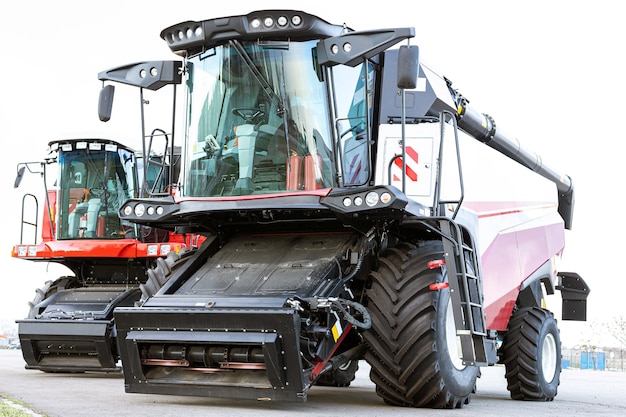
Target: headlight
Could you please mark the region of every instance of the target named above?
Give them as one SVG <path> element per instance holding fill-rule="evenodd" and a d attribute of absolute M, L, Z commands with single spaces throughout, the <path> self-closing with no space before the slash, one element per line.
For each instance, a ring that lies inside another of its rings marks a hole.
<path fill-rule="evenodd" d="M 393 190 L 383 186 L 376 186 L 366 190 L 360 189 L 351 190 L 353 189 L 343 190 L 335 194 L 331 193 L 326 197 L 320 199 L 321 204 L 333 210 L 343 214 L 352 213 L 357 214 L 361 212 L 374 212 L 378 216 L 398 216 L 397 210 L 404 210 L 408 203 L 406 197 L 402 194 L 398 197 Z"/>
<path fill-rule="evenodd" d="M 371 192 L 369 192 L 366 196 L 365 201 L 368 206 L 371 207 L 375 206 L 378 203 L 379 199 L 379 194 L 373 191 Z"/>
<path fill-rule="evenodd" d="M 145 213 L 145 208 L 144 204 L 140 203 L 141 204 L 137 204 L 134 209 L 134 214 L 138 217 L 140 217 L 144 215 Z"/>

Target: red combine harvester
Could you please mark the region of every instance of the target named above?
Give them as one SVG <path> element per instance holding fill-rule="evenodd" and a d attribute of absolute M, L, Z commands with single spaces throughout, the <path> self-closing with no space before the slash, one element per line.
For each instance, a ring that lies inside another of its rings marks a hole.
<path fill-rule="evenodd" d="M 547 401 L 556 397 L 561 371 L 560 341 L 556 318 L 546 307 L 547 296 L 561 290 L 563 319 L 585 320 L 588 288 L 581 276 L 556 269 L 573 217 L 574 190 L 571 178 L 554 170 L 500 129 L 491 117 L 475 110 L 450 82 L 420 62 L 417 45 L 396 45 L 415 36 L 413 27 L 355 31 L 297 10 L 261 10 L 244 15 L 178 23 L 162 31 L 161 36 L 181 61 L 140 62 L 101 72 L 100 120 L 109 120 L 115 83 L 137 86 L 140 93 L 183 84 L 187 96 L 180 182 L 173 197 L 128 199 L 119 210 L 121 220 L 180 233 L 199 233 L 207 239 L 186 257 L 172 257 L 172 270 L 151 297 L 133 306 L 118 307 L 114 312 L 127 392 L 294 401 L 304 401 L 313 385 L 349 386 L 361 360 L 367 361 L 377 394 L 389 405 L 458 409 L 469 401 L 482 366 L 504 364 L 512 398 Z"/>
<path fill-rule="evenodd" d="M 15 188 L 19 185 L 26 170 L 42 175 L 45 188 L 45 203 L 43 212 L 40 243 L 25 243 L 25 230 L 33 230 L 37 241 L 39 213 L 29 213 L 27 207 L 38 211 L 37 196 L 27 193 L 23 199 L 21 240 L 12 250 L 12 257 L 38 262 L 49 262 L 65 265 L 73 275 L 63 276 L 38 289 L 27 318 L 18 321 L 18 331 L 26 367 L 49 372 L 120 371 L 113 312 L 117 306 L 131 306 L 142 298 L 142 290 L 150 268 L 170 270 L 164 259 L 169 252 L 178 252 L 187 245 L 184 238 L 156 228 L 140 226 L 118 218 L 117 211 L 126 199 L 150 194 L 167 195 L 166 188 L 171 183 L 169 168 L 173 164 L 163 164 L 163 156 L 152 156 L 145 165 L 146 186 L 141 190 L 145 159 L 129 148 L 111 140 L 99 139 L 72 139 L 49 142 L 49 155 L 44 162 L 19 163 Z M 47 184 L 55 183 L 49 190 Z"/>

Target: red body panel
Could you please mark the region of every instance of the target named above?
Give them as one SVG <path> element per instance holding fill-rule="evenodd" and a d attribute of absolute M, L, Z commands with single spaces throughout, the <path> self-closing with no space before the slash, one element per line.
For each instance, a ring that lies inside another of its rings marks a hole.
<path fill-rule="evenodd" d="M 19 256 L 21 259 L 42 260 L 61 258 L 119 258 L 123 259 L 144 258 L 154 258 L 158 256 L 159 251 L 152 255 L 148 255 L 148 246 L 153 245 L 160 245 L 164 243 L 141 243 L 134 239 L 102 240 L 86 240 L 79 240 L 53 241 L 36 245 L 15 245 L 12 252 L 12 257 L 18 257 L 18 249 L 21 246 L 23 247 L 36 248 L 36 255 L 32 256 Z M 179 250 L 184 244 L 180 242 L 164 242 L 171 246 L 171 250 Z"/>
<path fill-rule="evenodd" d="M 50 213 L 52 209 L 44 209 L 43 213 L 42 232 L 42 238 L 44 242 L 51 241 L 54 239 L 53 231 L 57 227 L 50 220 L 55 218 L 54 213 Z M 56 207 L 57 190 L 48 190 L 47 193 L 48 202 L 45 206 L 52 208 Z"/>
<path fill-rule="evenodd" d="M 483 284 L 487 327 L 492 330 L 506 330 L 521 284 L 547 262 L 561 255 L 565 244 L 563 222 L 556 211 L 554 205 L 531 203 L 488 203 L 483 202 L 466 204 L 475 212 L 481 236 L 486 236 L 481 243 L 481 252 Z M 553 279 L 557 271 L 551 271 Z"/>
<path fill-rule="evenodd" d="M 272 198 L 277 198 L 289 196 L 300 196 L 305 195 L 321 197 L 327 196 L 333 188 L 318 188 L 320 189 L 315 189 L 303 191 L 293 191 L 277 193 L 258 194 L 252 195 L 235 196 L 213 197 L 202 197 L 198 198 L 192 197 L 183 197 L 175 196 L 177 202 L 184 201 L 192 201 L 196 200 L 207 201 L 235 201 L 258 200 L 264 200 Z"/>

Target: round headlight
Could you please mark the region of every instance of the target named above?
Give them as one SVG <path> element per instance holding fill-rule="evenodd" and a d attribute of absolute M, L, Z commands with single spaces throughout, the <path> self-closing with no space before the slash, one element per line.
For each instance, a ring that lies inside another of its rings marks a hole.
<path fill-rule="evenodd" d="M 163 207 L 161 206 L 157 206 L 156 211 L 157 215 L 162 215 L 164 211 Z"/>
<path fill-rule="evenodd" d="M 145 213 L 145 208 L 144 204 L 140 203 L 141 204 L 137 204 L 134 209 L 134 214 L 138 217 L 140 217 L 144 215 Z"/>
<path fill-rule="evenodd" d="M 350 198 L 349 197 L 345 197 L 343 200 L 343 204 L 346 208 L 347 207 L 351 206 L 352 202 Z"/>
<path fill-rule="evenodd" d="M 372 191 L 367 194 L 365 199 L 366 203 L 369 207 L 373 207 L 374 206 L 378 203 L 379 199 L 379 195 L 376 192 Z"/>
<path fill-rule="evenodd" d="M 154 215 L 155 209 L 153 206 L 149 206 L 147 209 L 147 214 L 151 216 Z"/>
<path fill-rule="evenodd" d="M 362 197 L 358 196 L 357 195 L 354 199 L 354 202 L 355 206 L 361 206 L 363 204 L 363 200 Z"/>

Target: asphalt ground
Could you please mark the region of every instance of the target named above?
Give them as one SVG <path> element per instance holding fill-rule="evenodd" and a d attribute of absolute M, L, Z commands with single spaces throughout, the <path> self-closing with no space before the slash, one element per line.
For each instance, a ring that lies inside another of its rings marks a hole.
<path fill-rule="evenodd" d="M 609 416 L 613 417 L 626 416 L 626 373 L 620 372 L 566 369 L 562 371 L 558 395 L 553 402 L 512 401 L 507 390 L 503 366 L 485 367 L 477 383 L 477 392 L 473 395 L 470 403 L 461 409 L 449 410 L 415 409 L 388 406 L 376 395 L 374 386 L 369 379 L 369 367 L 363 362 L 355 380 L 348 388 L 335 388 L 315 386 L 310 389 L 306 403 L 263 402 L 248 400 L 125 393 L 123 376 L 119 374 L 87 373 L 79 374 L 55 374 L 25 369 L 21 351 L 2 349 L 0 353 L 0 392 L 40 414 L 51 417 L 112 417 L 149 417 L 252 416 L 257 417 L 274 416 L 356 416 L 360 417 L 389 416 L 411 416 L 516 417 L 545 416 L 554 417 Z"/>

